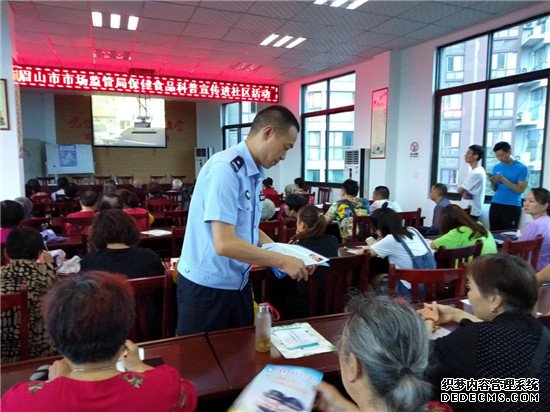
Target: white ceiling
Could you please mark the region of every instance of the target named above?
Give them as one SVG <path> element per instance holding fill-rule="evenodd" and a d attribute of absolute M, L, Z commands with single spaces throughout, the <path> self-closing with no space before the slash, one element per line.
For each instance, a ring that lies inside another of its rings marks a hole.
<path fill-rule="evenodd" d="M 125 72 L 132 68 L 152 69 L 156 74 L 219 80 L 280 84 L 319 72 L 338 68 L 362 61 L 384 51 L 405 48 L 534 4 L 539 1 L 401 1 L 371 0 L 354 10 L 315 5 L 310 1 L 8 1 L 13 13 L 14 59 L 16 63 L 57 67 L 100 69 Z M 140 20 L 136 31 L 92 27 L 91 11 L 122 14 L 139 16 Z M 272 33 L 306 37 L 306 41 L 291 49 L 260 46 L 260 42 Z M 95 58 L 92 51 L 97 48 L 131 52 L 131 61 Z M 240 63 L 251 63 L 261 66 L 253 72 L 241 71 L 231 68 Z"/>

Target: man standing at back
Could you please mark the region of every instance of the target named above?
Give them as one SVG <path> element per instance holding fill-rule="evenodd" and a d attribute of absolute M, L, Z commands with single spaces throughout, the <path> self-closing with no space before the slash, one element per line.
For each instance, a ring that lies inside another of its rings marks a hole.
<path fill-rule="evenodd" d="M 488 176 L 494 193 L 489 215 L 490 225 L 491 230 L 517 229 L 518 227 L 521 214 L 522 201 L 521 196 L 527 186 L 528 170 L 526 166 L 512 157 L 511 146 L 506 142 L 499 142 L 493 148 L 496 158 L 501 162 L 493 167 L 493 173 Z"/>
<path fill-rule="evenodd" d="M 261 249 L 257 246 L 272 240 L 258 228 L 263 207 L 262 181 L 265 177 L 264 168 L 271 168 L 283 159 L 296 142 L 299 124 L 294 115 L 283 106 L 271 106 L 259 112 L 253 121 L 250 132 L 246 140 L 212 156 L 200 171 L 190 205 L 188 222 L 178 269 L 180 276 L 178 283 L 178 317 L 177 334 L 182 335 L 248 325 L 253 324 L 253 308 L 252 289 L 247 279 L 251 264 L 279 267 L 295 280 L 306 280 L 313 268 L 306 268 L 300 259 Z"/>
<path fill-rule="evenodd" d="M 485 170 L 480 163 L 484 155 L 484 149 L 478 145 L 470 145 L 464 156 L 465 162 L 469 164 L 470 169 L 466 178 L 457 191 L 462 195 L 462 199 L 469 200 L 469 204 L 471 208 L 470 216 L 477 220 L 481 214 L 485 196 L 486 176 Z"/>

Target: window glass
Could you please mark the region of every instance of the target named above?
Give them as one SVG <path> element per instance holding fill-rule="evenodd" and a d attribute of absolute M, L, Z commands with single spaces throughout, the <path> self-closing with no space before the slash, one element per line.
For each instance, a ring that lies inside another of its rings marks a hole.
<path fill-rule="evenodd" d="M 330 87 L 329 102 L 329 108 L 336 108 L 345 106 L 354 105 L 355 99 L 355 73 L 353 73 L 348 75 L 336 78 L 330 80 L 329 89 Z"/>
<path fill-rule="evenodd" d="M 222 127 L 224 139 L 223 144 L 225 149 L 239 143 L 247 137 L 249 133 L 251 124 L 257 113 L 257 102 L 236 102 L 222 105 L 223 123 Z"/>
<path fill-rule="evenodd" d="M 441 113 L 439 129 L 437 182 L 446 184 L 449 191 L 454 192 L 465 177 L 468 171 L 468 166 L 464 161 L 464 155 L 470 145 L 475 144 L 482 145 L 485 95 L 483 91 L 475 91 L 443 96 L 441 104 Z"/>
<path fill-rule="evenodd" d="M 304 113 L 307 113 L 316 111 L 325 110 L 327 106 L 327 81 L 323 81 L 321 82 L 312 84 L 305 86 L 304 109 Z"/>
<path fill-rule="evenodd" d="M 238 103 L 232 103 L 223 105 L 224 113 L 224 125 L 233 125 L 238 124 L 240 123 L 240 119 L 239 108 L 240 103 L 236 102 Z"/>
<path fill-rule="evenodd" d="M 310 182 L 320 182 L 339 183 L 343 182 L 344 160 L 344 149 L 354 147 L 354 122 L 355 80 L 357 76 L 353 73 L 303 86 L 302 90 L 304 106 L 303 122 L 304 150 L 302 154 L 305 179 Z M 328 108 L 327 107 L 327 92 L 329 97 Z M 343 112 L 337 112 L 346 106 Z"/>
<path fill-rule="evenodd" d="M 226 147 L 230 147 L 238 144 L 239 142 L 239 130 L 236 128 L 232 128 L 230 129 L 225 129 L 225 139 Z"/>
<path fill-rule="evenodd" d="M 304 147 L 305 151 L 305 162 L 306 180 L 324 182 L 326 164 L 325 155 L 325 142 L 324 137 L 326 133 L 326 116 L 317 116 L 306 118 L 304 122 L 304 131 L 305 143 Z M 311 180 L 306 176 L 311 176 L 310 172 L 314 172 L 318 179 Z"/>
<path fill-rule="evenodd" d="M 252 123 L 253 120 L 257 113 L 257 103 L 255 102 L 242 102 L 242 118 L 240 123 Z"/>
<path fill-rule="evenodd" d="M 487 36 L 482 36 L 463 42 L 454 44 L 440 49 L 439 53 L 439 74 L 440 72 L 439 85 L 440 89 L 457 86 L 474 82 L 485 80 L 486 76 L 486 61 L 488 38 Z"/>
<path fill-rule="evenodd" d="M 494 33 L 492 39 L 491 74 L 491 78 L 498 78 L 520 73 L 526 73 L 538 70 L 549 68 L 549 43 L 550 23 L 547 15 L 539 19 L 533 20 L 524 24 L 506 28 Z"/>
<path fill-rule="evenodd" d="M 548 82 L 547 78 L 539 80 L 491 89 L 488 96 L 506 94 L 514 96 L 514 101 L 509 118 L 505 119 L 495 116 L 491 116 L 492 111 L 490 105 L 488 111 L 486 149 L 486 169 L 489 173 L 498 162 L 492 149 L 495 144 L 501 141 L 507 141 L 512 147 L 512 153 L 515 159 L 525 164 L 528 168 L 530 173 L 528 187 L 539 187 L 541 183 L 542 167 L 542 158 L 544 138 L 544 127 L 546 112 L 546 97 Z M 487 183 L 487 194 L 492 194 L 491 187 Z M 501 113 L 496 109 L 497 114 Z"/>

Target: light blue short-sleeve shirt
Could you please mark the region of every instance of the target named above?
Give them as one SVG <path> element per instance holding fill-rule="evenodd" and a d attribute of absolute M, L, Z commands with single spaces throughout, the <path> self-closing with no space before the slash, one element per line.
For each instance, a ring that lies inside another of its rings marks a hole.
<path fill-rule="evenodd" d="M 257 166 L 245 142 L 236 145 L 212 156 L 203 167 L 198 176 L 190 205 L 185 237 L 178 269 L 180 274 L 195 283 L 212 288 L 230 290 L 242 290 L 248 281 L 248 271 L 252 265 L 223 256 L 217 255 L 213 242 L 211 221 L 219 221 L 235 226 L 236 235 L 251 244 L 256 245 L 259 239 L 259 223 L 263 207 L 262 180 L 265 178 L 263 168 Z"/>
<path fill-rule="evenodd" d="M 493 169 L 493 174 L 501 174 L 512 183 L 517 184 L 521 181 L 528 181 L 528 169 L 524 164 L 516 160 L 510 164 L 500 163 L 496 164 Z M 497 183 L 492 202 L 493 203 L 516 206 L 522 206 L 521 194 L 508 187 L 503 183 Z"/>

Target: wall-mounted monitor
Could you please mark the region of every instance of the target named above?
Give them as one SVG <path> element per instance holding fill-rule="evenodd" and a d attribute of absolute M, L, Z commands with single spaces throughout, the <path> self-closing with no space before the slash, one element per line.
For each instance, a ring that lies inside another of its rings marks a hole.
<path fill-rule="evenodd" d="M 91 99 L 93 128 L 93 145 L 105 147 L 131 147 L 166 148 L 165 117 L 165 100 L 156 98 L 128 96 L 92 95 Z"/>

